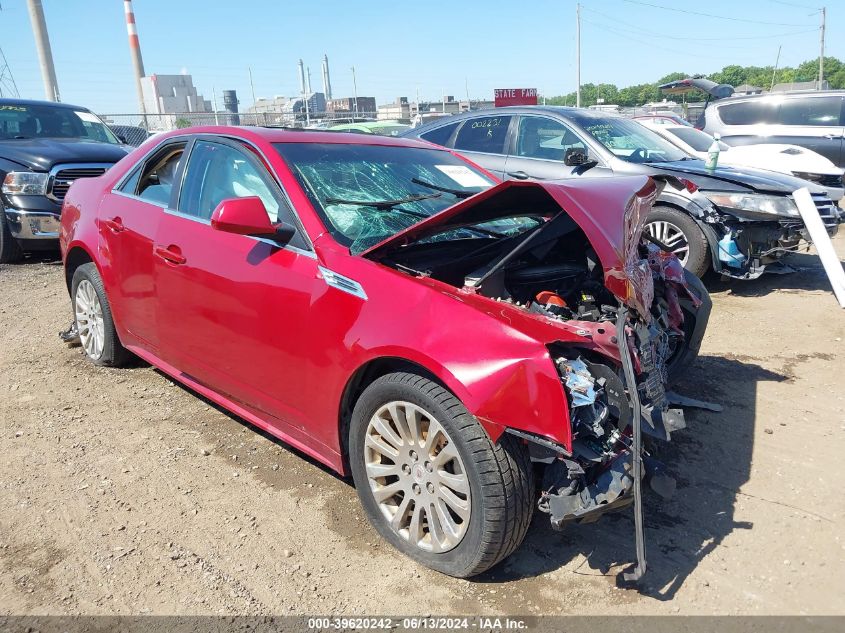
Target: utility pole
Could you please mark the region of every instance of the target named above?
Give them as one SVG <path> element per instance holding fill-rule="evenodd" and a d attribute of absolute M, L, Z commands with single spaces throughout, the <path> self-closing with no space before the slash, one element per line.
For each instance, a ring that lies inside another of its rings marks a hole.
<path fill-rule="evenodd" d="M 577 83 L 576 96 L 576 107 L 581 107 L 581 28 L 580 7 L 580 3 L 576 3 L 576 79 Z"/>
<path fill-rule="evenodd" d="M 248 72 L 251 89 L 252 96 L 253 100 L 253 108 L 255 108 L 256 100 L 257 102 L 256 98 L 251 67 L 248 67 Z"/>
<path fill-rule="evenodd" d="M 773 88 L 779 63 L 779 59 L 781 52 L 782 46 L 779 45 L 778 51 L 772 77 L 770 88 L 770 93 Z"/>
<path fill-rule="evenodd" d="M 48 33 L 41 0 L 27 0 L 28 8 L 40 64 L 46 99 L 50 101 L 60 101 L 60 97 Z"/>
<path fill-rule="evenodd" d="M 465 89 L 467 101 L 467 108 L 469 112 L 471 109 L 471 105 L 468 88 L 468 80 L 465 76 Z"/>
<path fill-rule="evenodd" d="M 359 113 L 358 105 L 357 86 L 356 75 L 354 66 L 352 66 L 351 69 L 353 81 L 354 108 L 354 117 L 357 118 Z"/>
<path fill-rule="evenodd" d="M 820 44 L 819 69 L 819 77 L 818 90 L 822 90 L 822 86 L 824 78 L 824 56 L 825 40 L 826 18 L 826 7 L 822 7 L 821 10 Z"/>
<path fill-rule="evenodd" d="M 213 86 L 213 105 L 214 113 L 215 125 L 219 125 L 218 110 L 217 100 L 216 95 L 216 86 Z"/>

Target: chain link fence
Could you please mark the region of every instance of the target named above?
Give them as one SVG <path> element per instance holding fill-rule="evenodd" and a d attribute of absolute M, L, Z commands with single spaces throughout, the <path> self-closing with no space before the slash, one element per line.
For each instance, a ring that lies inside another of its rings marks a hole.
<path fill-rule="evenodd" d="M 377 119 L 377 112 L 359 112 L 354 118 L 351 114 L 330 112 L 310 113 L 268 111 L 266 112 L 232 113 L 228 112 L 206 113 L 146 114 L 101 114 L 100 116 L 123 141 L 132 146 L 138 146 L 151 136 L 163 132 L 191 127 L 220 125 L 231 126 L 294 127 L 328 128 L 333 126 L 351 122 Z"/>

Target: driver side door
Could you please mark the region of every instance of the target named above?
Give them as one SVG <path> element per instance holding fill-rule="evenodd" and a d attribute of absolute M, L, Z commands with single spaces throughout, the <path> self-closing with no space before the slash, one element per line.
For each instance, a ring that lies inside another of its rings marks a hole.
<path fill-rule="evenodd" d="M 553 180 L 577 177 L 583 173 L 592 176 L 604 175 L 599 171 L 611 172 L 598 165 L 588 170 L 566 165 L 564 160 L 568 150 L 580 151 L 595 159 L 586 143 L 568 126 L 560 120 L 546 116 L 522 115 L 517 122 L 515 135 L 511 151 L 507 157 L 504 171 L 506 179 L 531 180 Z"/>
<path fill-rule="evenodd" d="M 316 257 L 283 191 L 256 153 L 238 141 L 212 136 L 196 138 L 189 151 L 176 209 L 166 211 L 155 239 L 156 277 L 162 360 L 188 377 L 239 404 L 282 432 L 290 433 L 291 427 L 305 429 L 308 422 L 301 395 L 306 391 L 301 366 L 313 347 L 308 319 L 314 293 L 326 287 L 319 277 Z M 210 218 L 218 203 L 229 198 L 259 196 L 273 222 L 283 221 L 297 228 L 294 238 L 283 244 L 268 239 L 224 232 L 211 227 Z"/>

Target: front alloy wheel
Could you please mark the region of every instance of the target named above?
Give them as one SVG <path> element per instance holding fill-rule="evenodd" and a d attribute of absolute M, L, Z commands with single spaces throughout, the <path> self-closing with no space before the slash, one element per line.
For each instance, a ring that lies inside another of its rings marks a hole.
<path fill-rule="evenodd" d="M 448 551 L 457 546 L 465 536 L 471 513 L 471 494 L 465 468 L 454 443 L 434 416 L 418 406 L 408 402 L 394 401 L 384 405 L 375 412 L 368 424 L 365 443 L 365 462 L 370 488 L 382 514 L 396 533 L 411 544 L 423 550 L 436 553 Z"/>
<path fill-rule="evenodd" d="M 689 257 L 689 245 L 685 235 L 681 229 L 671 222 L 663 220 L 651 221 L 646 225 L 646 229 L 650 235 L 671 249 L 685 267 Z"/>
<path fill-rule="evenodd" d="M 467 577 L 481 573 L 512 553 L 523 540 L 535 506 L 533 473 L 527 448 L 513 436 L 505 433 L 495 443 L 452 392 L 430 379 L 413 373 L 399 372 L 378 377 L 357 398 L 350 422 L 348 440 L 350 470 L 365 513 L 380 535 L 407 556 L 433 569 L 452 576 Z"/>

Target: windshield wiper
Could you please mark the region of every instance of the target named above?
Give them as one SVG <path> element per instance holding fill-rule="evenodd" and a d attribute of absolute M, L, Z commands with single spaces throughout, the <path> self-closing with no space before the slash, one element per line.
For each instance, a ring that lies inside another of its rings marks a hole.
<path fill-rule="evenodd" d="M 478 192 L 473 192 L 445 187 L 431 183 L 425 181 L 417 178 L 412 178 L 411 182 L 434 190 L 449 193 L 459 199 L 465 199 L 473 195 Z"/>
<path fill-rule="evenodd" d="M 399 199 L 374 201 L 348 200 L 339 198 L 329 197 L 325 199 L 325 204 L 341 204 L 372 207 L 378 210 L 389 210 L 400 205 L 413 202 L 440 197 L 441 193 L 433 194 L 418 194 Z"/>

